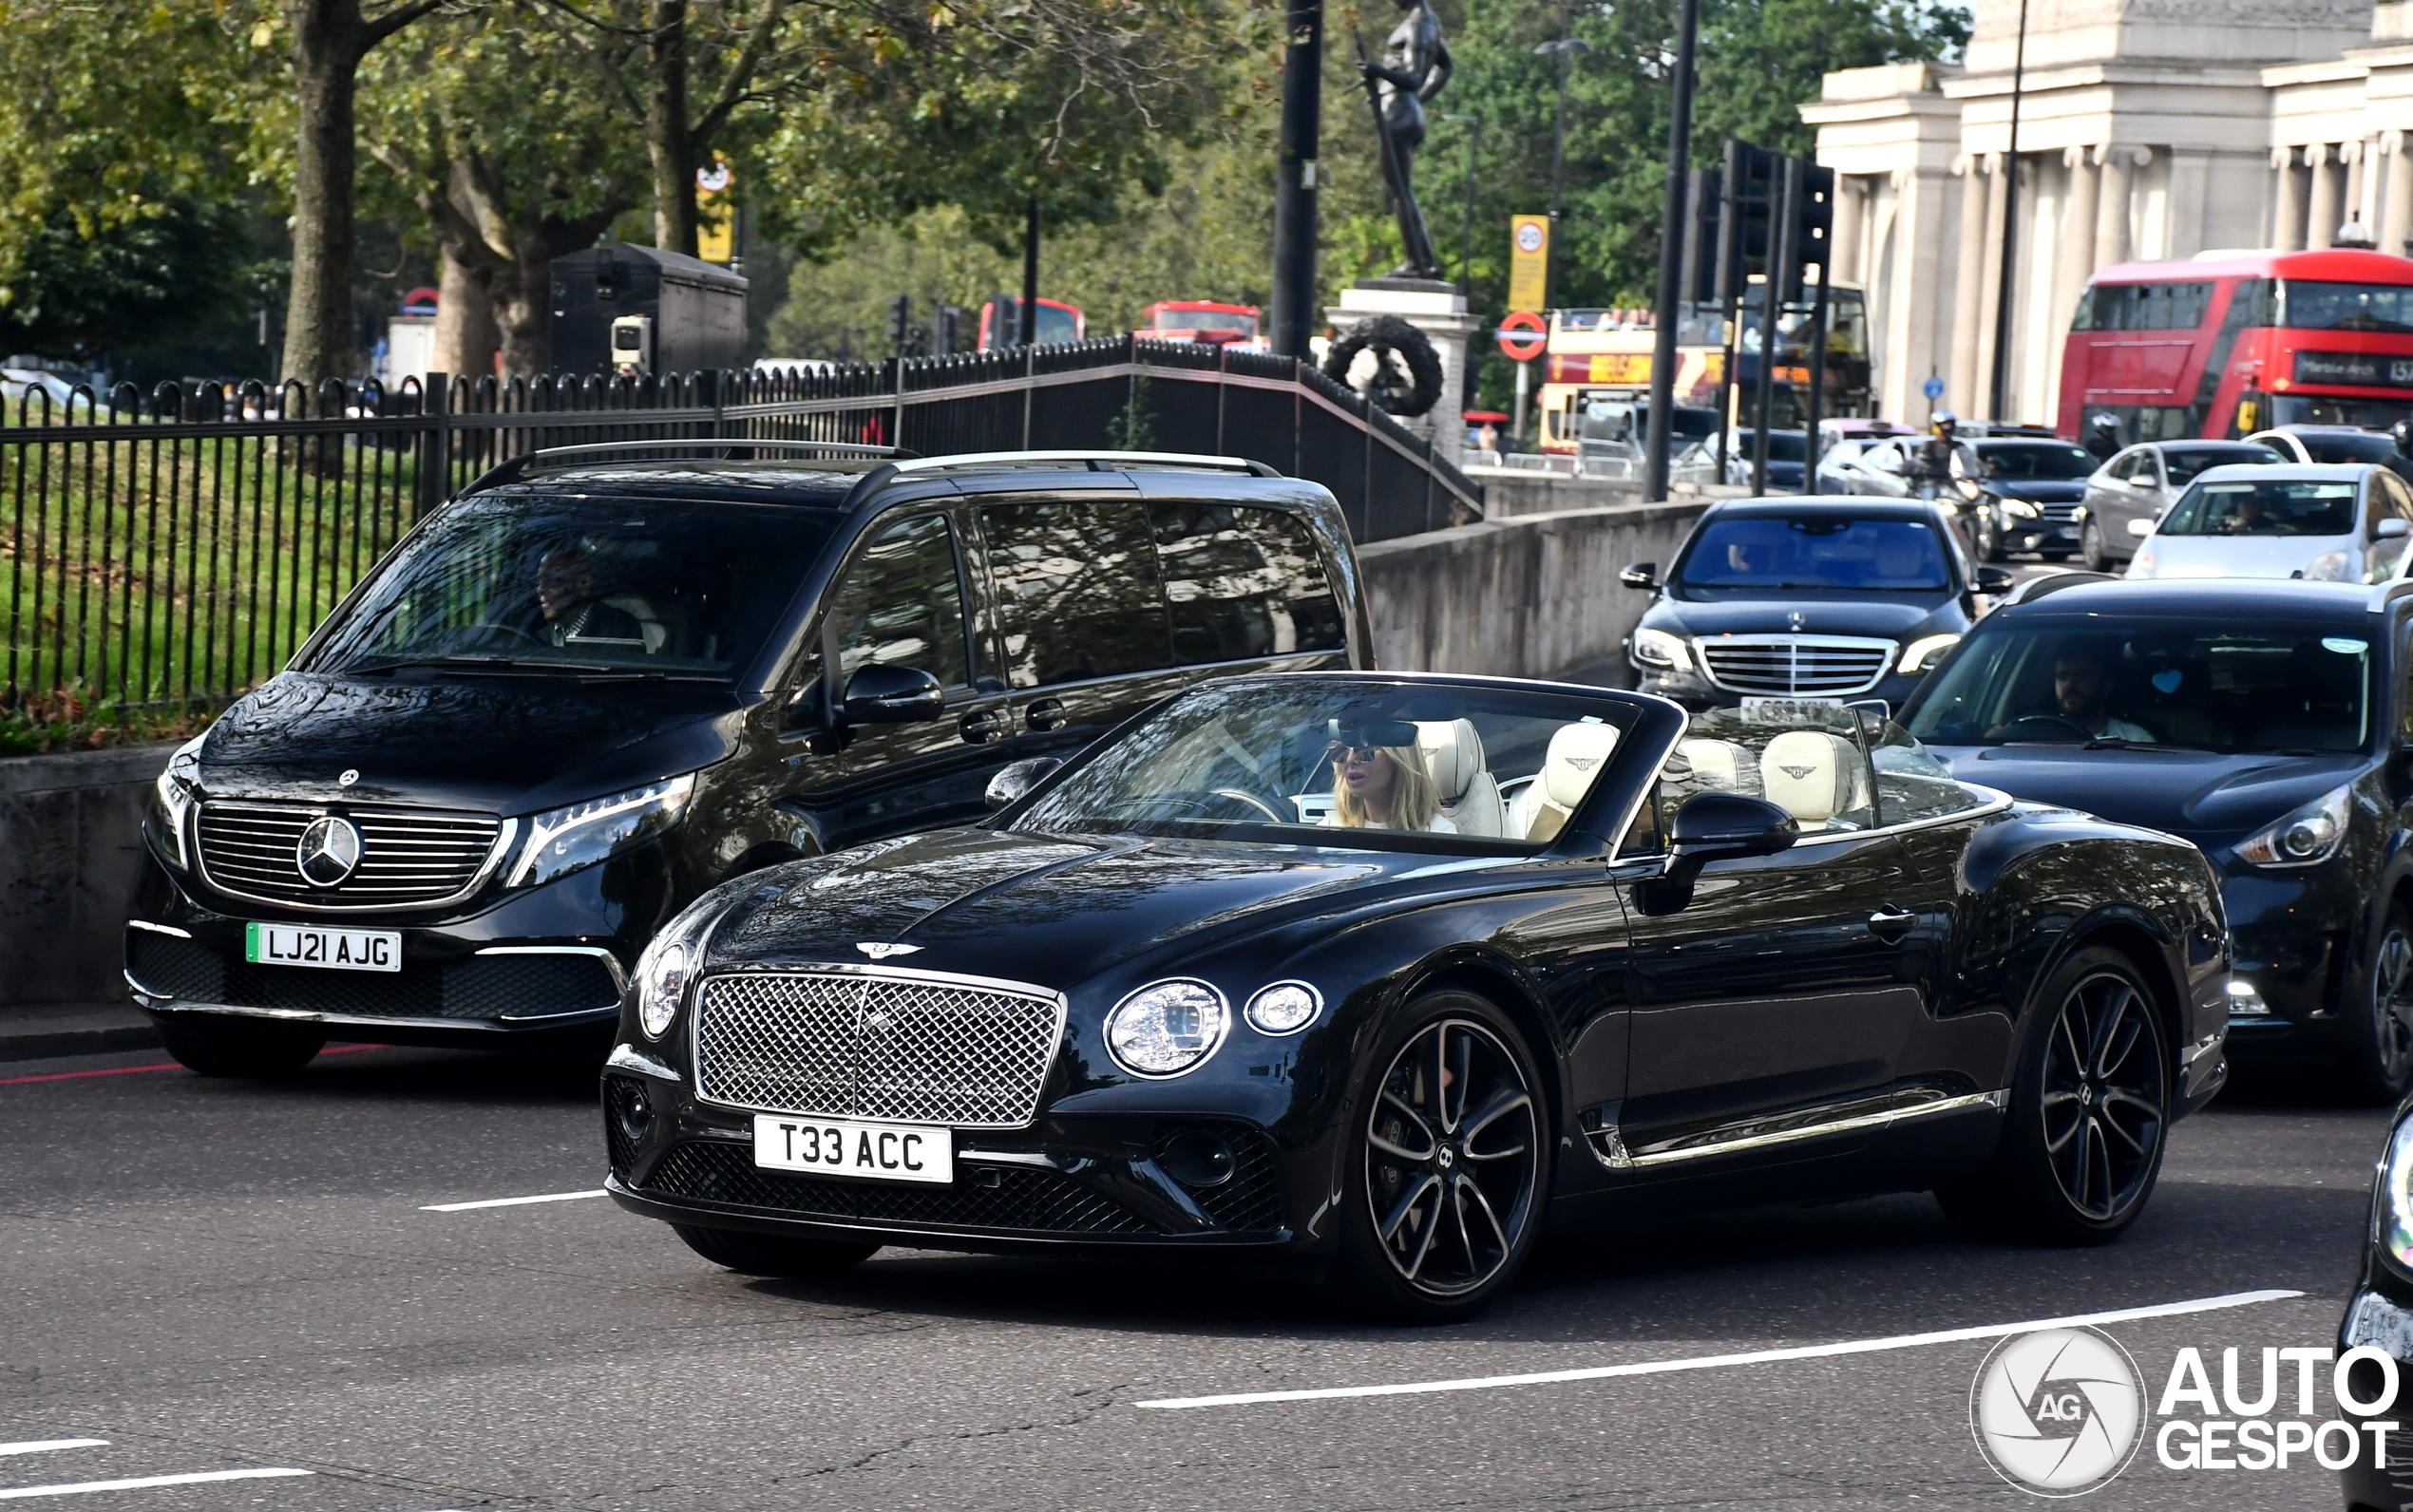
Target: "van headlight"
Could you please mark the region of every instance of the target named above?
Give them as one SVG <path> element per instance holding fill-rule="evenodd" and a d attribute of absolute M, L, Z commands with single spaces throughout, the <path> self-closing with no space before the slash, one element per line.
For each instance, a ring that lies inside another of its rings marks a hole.
<path fill-rule="evenodd" d="M 1633 633 L 1631 647 L 1634 659 L 1641 667 L 1686 673 L 1692 670 L 1690 652 L 1681 637 L 1656 629 L 1639 628 Z"/>
<path fill-rule="evenodd" d="M 1926 672 L 1962 639 L 1958 633 L 1940 633 L 1920 638 L 1907 644 L 1899 670 L 1904 675 Z"/>
<path fill-rule="evenodd" d="M 2328 581 L 2347 581 L 2350 568 L 2350 555 L 2347 551 L 2338 550 L 2322 553 L 2314 558 L 2302 569 L 2301 576 L 2305 580 Z"/>
<path fill-rule="evenodd" d="M 2382 1249 L 2399 1267 L 2413 1271 L 2413 1118 L 2397 1123 L 2381 1166 L 2377 1224 Z"/>
<path fill-rule="evenodd" d="M 529 821 L 529 836 L 506 881 L 511 887 L 538 885 L 595 862 L 661 834 L 677 821 L 692 795 L 694 775 L 685 774 L 618 794 L 568 805 L 536 816 Z"/>
<path fill-rule="evenodd" d="M 2241 842 L 2235 850 L 2241 860 L 2262 868 L 2291 868 L 2317 864 L 2334 858 L 2344 842 L 2351 811 L 2352 784 L 2344 784 L 2296 810 Z"/>
<path fill-rule="evenodd" d="M 204 737 L 197 737 L 177 749 L 155 783 L 150 818 L 168 861 L 179 870 L 190 869 L 186 836 L 189 818 L 198 795 L 194 780 L 199 770 L 198 750 Z"/>
<path fill-rule="evenodd" d="M 1229 1026 L 1229 1011 L 1223 993 L 1211 985 L 1195 979 L 1178 978 L 1152 983 L 1129 994 L 1108 1014 L 1104 1028 L 1108 1049 L 1117 1064 L 1134 1075 L 1153 1079 L 1181 1075 L 1204 1063 L 1221 1044 Z"/>

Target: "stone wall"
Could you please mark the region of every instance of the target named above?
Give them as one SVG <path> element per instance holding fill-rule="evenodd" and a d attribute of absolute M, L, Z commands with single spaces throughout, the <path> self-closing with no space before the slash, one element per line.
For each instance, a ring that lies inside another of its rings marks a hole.
<path fill-rule="evenodd" d="M 123 925 L 142 864 L 140 828 L 148 792 L 175 745 L 163 744 L 101 751 L 0 759 L 0 1008 L 28 1004 L 116 1002 L 125 998 L 121 968 Z"/>

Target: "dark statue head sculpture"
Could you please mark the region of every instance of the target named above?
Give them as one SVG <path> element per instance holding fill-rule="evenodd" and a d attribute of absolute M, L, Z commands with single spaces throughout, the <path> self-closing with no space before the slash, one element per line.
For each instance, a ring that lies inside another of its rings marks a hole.
<path fill-rule="evenodd" d="M 1454 66 L 1440 24 L 1424 0 L 1399 0 L 1403 17 L 1385 41 L 1379 62 L 1361 56 L 1359 66 L 1373 108 L 1385 180 L 1399 220 L 1405 257 L 1394 276 L 1437 279 L 1443 275 L 1424 217 L 1413 192 L 1413 160 L 1426 134 L 1425 104 L 1436 96 L 1448 83 Z"/>

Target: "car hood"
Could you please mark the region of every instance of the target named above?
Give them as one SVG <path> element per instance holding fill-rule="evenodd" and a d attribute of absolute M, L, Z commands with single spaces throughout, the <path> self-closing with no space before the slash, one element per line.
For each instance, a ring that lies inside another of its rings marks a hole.
<path fill-rule="evenodd" d="M 1984 485 L 1986 491 L 2002 497 L 2039 502 L 2076 502 L 2085 498 L 2088 483 L 2083 480 L 2000 480 L 1988 482 Z"/>
<path fill-rule="evenodd" d="M 1465 860 L 1407 853 L 1356 852 L 1128 837 L 1071 838 L 961 827 L 894 840 L 774 869 L 732 885 L 739 896 L 712 933 L 706 969 L 758 963 L 863 963 L 878 957 L 899 967 L 1003 978 L 1067 990 L 1130 958 L 1184 937 L 1198 945 L 1295 916 L 1338 907 L 1337 898 L 1434 865 L 1467 867 Z"/>
<path fill-rule="evenodd" d="M 2235 841 L 2353 778 L 2369 759 L 2360 752 L 2302 756 L 2219 753 L 2177 748 L 2087 750 L 2076 746 L 2012 745 L 1996 747 L 1928 747 L 1960 780 L 2006 792 L 2017 798 L 2086 811 L 2109 820 L 2178 835 L 2208 849 Z"/>
<path fill-rule="evenodd" d="M 1741 633 L 1795 633 L 1900 638 L 1937 630 L 1959 631 L 1967 628 L 1956 598 L 1940 589 L 1932 594 L 1837 595 L 1819 596 L 1795 592 L 1762 597 L 1662 598 L 1645 613 L 1644 625 L 1688 637 Z"/>
<path fill-rule="evenodd" d="M 2214 577 L 2249 577 L 2286 578 L 2301 571 L 2318 556 L 2331 551 L 2353 550 L 2358 544 L 2353 537 L 2176 537 L 2156 535 L 2138 543 L 2139 554 L 2150 551 L 2154 563 L 2152 576 L 2156 578 Z"/>
<path fill-rule="evenodd" d="M 594 797 L 712 764 L 734 750 L 739 704 L 728 689 L 692 684 L 504 677 L 414 679 L 286 673 L 238 702 L 214 723 L 200 747 L 199 779 L 206 795 L 306 802 L 397 803 L 519 814 Z M 359 774 L 352 785 L 339 784 L 347 769 Z"/>

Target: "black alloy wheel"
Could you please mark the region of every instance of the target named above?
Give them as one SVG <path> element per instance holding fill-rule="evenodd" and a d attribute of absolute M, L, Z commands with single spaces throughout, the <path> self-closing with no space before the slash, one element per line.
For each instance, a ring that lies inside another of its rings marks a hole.
<path fill-rule="evenodd" d="M 1521 1265 L 1537 1232 L 1548 1155 L 1539 1075 L 1517 1032 L 1492 1004 L 1471 994 L 1445 991 L 1412 1004 L 1403 1030 L 1387 1038 L 1382 1074 L 1371 1086 L 1353 1157 L 1352 1183 L 1363 1189 L 1344 1234 L 1352 1299 L 1400 1321 L 1446 1321 L 1471 1316 L 1501 1290 Z"/>
<path fill-rule="evenodd" d="M 2413 1085 L 2413 921 L 2401 904 L 2391 904 L 2376 936 L 2364 976 L 2367 995 L 2346 1069 L 2354 1088 L 2365 1100 L 2377 1104 L 2393 1104 Z"/>
<path fill-rule="evenodd" d="M 327 1042 L 324 1034 L 296 1025 L 234 1016 L 178 1012 L 153 1015 L 162 1045 L 178 1062 L 202 1076 L 235 1078 L 272 1078 L 296 1074 L 317 1055 Z"/>
<path fill-rule="evenodd" d="M 2113 564 L 2097 520 L 2090 517 L 2081 529 L 2080 553 L 2088 569 L 2097 572 L 2109 572 Z"/>
<path fill-rule="evenodd" d="M 676 1224 L 673 1232 L 704 1259 L 744 1275 L 780 1278 L 805 1278 L 836 1275 L 855 1267 L 881 1247 L 876 1244 L 837 1241 Z"/>
<path fill-rule="evenodd" d="M 2038 995 L 1995 1155 L 1971 1177 L 1936 1192 L 1948 1216 L 1961 1226 L 1990 1237 L 2026 1242 L 2093 1245 L 2117 1238 L 2141 1212 L 2157 1177 L 2171 1118 L 2173 1067 L 2159 1011 L 2132 961 L 2118 951 L 2099 947 L 2080 951 L 2060 968 Z"/>

